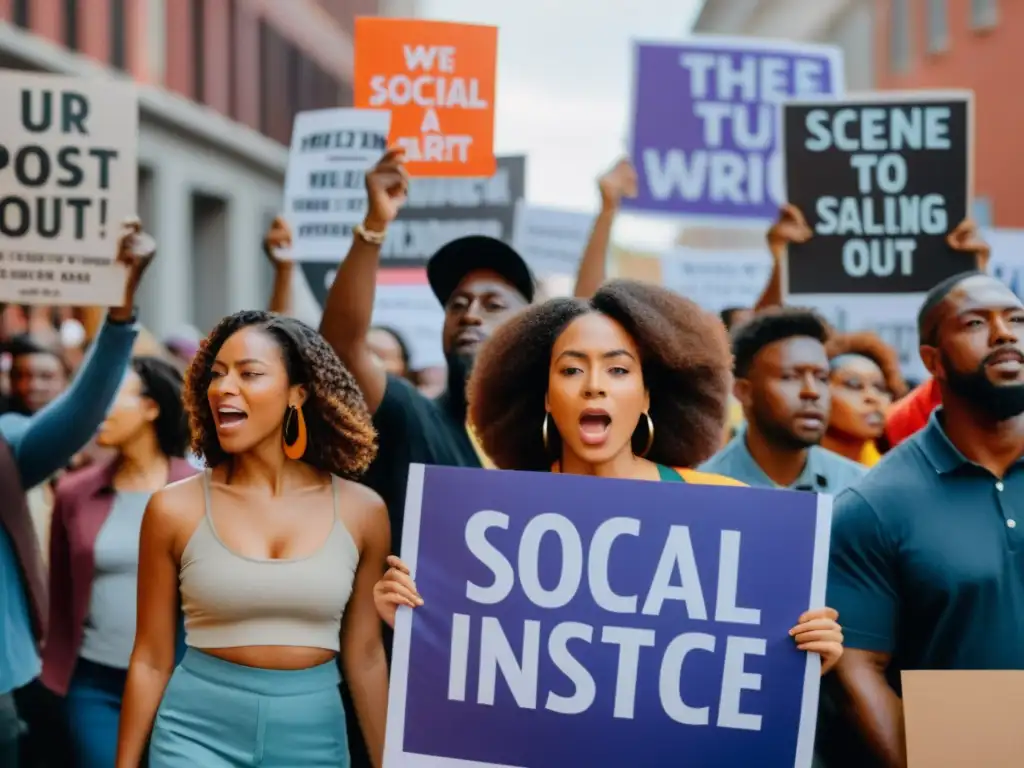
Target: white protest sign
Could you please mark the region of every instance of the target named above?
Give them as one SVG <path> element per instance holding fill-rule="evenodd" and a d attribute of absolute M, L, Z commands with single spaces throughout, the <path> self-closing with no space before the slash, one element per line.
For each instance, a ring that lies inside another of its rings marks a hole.
<path fill-rule="evenodd" d="M 339 262 L 351 247 L 353 228 L 365 218 L 367 204 L 365 175 L 386 151 L 391 116 L 389 111 L 340 108 L 298 113 L 294 122 L 284 196 L 285 216 L 292 230 L 292 258 L 298 261 Z"/>
<path fill-rule="evenodd" d="M 592 215 L 579 212 L 534 206 L 521 201 L 516 208 L 513 245 L 537 277 L 544 278 L 556 275 L 576 275 L 584 250 L 589 239 L 594 220 Z"/>
<path fill-rule="evenodd" d="M 410 364 L 413 370 L 446 365 L 441 343 L 441 333 L 444 323 L 444 311 L 428 284 L 392 284 L 378 283 L 371 321 L 372 325 L 390 328 L 401 334 L 410 350 Z"/>
<path fill-rule="evenodd" d="M 668 288 L 691 299 L 707 310 L 717 312 L 730 307 L 753 308 L 765 287 L 772 272 L 772 259 L 765 249 L 734 251 L 677 247 L 661 258 L 662 283 Z"/>
<path fill-rule="evenodd" d="M 123 81 L 86 79 L 7 70 L 0 77 L 0 159 L 0 301 L 62 305 L 119 305 L 124 299 L 125 268 L 115 262 L 120 223 L 136 213 L 138 117 L 137 97 L 134 85 Z"/>

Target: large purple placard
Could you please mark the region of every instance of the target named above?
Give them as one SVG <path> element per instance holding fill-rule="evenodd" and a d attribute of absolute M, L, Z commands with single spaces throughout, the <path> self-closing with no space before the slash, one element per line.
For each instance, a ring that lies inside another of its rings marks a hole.
<path fill-rule="evenodd" d="M 681 43 L 636 43 L 630 152 L 639 176 L 638 197 L 622 202 L 627 209 L 726 223 L 763 225 L 774 219 L 784 192 L 781 159 L 776 143 L 778 104 L 785 99 L 843 95 L 843 63 L 841 50 L 830 46 L 708 36 L 691 38 Z"/>
<path fill-rule="evenodd" d="M 824 605 L 831 498 L 785 491 L 413 465 L 410 470 L 402 551 L 426 603 L 415 611 L 400 609 L 396 625 L 385 768 L 562 768 L 566 766 L 660 768 L 685 754 L 687 765 L 805 767 L 811 765 L 819 681 L 819 658 L 796 650 L 788 631 L 806 609 Z"/>

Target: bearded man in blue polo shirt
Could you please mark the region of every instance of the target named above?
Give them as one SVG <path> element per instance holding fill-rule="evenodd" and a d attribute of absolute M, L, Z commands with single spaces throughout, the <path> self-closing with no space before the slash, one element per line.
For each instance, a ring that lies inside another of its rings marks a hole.
<path fill-rule="evenodd" d="M 897 447 L 856 486 L 839 496 L 835 505 L 827 603 L 838 609 L 844 629 L 846 652 L 833 677 L 841 688 L 840 708 L 850 729 L 818 742 L 829 754 L 829 766 L 906 765 L 899 672 L 908 669 L 1024 669 L 1024 307 L 1016 295 L 1000 282 L 981 273 L 967 273 L 942 282 L 929 293 L 918 317 L 921 357 L 940 388 L 943 406 L 933 413 L 926 427 Z"/>

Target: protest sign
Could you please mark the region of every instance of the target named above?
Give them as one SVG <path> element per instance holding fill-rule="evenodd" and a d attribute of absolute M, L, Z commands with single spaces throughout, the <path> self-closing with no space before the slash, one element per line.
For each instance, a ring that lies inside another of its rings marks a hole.
<path fill-rule="evenodd" d="M 801 210 L 814 234 L 807 243 L 791 245 L 783 283 L 786 294 L 893 294 L 926 291 L 946 277 L 965 270 L 964 256 L 948 247 L 945 237 L 968 215 L 972 182 L 972 94 L 968 92 L 921 92 L 879 93 L 839 101 L 797 101 L 783 105 L 782 126 L 788 201 Z"/>
<path fill-rule="evenodd" d="M 355 23 L 355 70 L 354 99 L 356 107 L 392 110 L 391 142 L 405 149 L 409 175 L 488 177 L 496 170 L 493 150 L 497 36 L 497 27 L 360 16 Z"/>
<path fill-rule="evenodd" d="M 690 299 L 709 311 L 719 312 L 724 309 L 736 307 L 749 308 L 754 306 L 765 288 L 772 271 L 772 259 L 764 249 L 747 251 L 715 250 L 677 247 L 661 258 L 662 283 L 666 287 Z"/>
<path fill-rule="evenodd" d="M 623 200 L 624 209 L 734 224 L 767 225 L 783 201 L 781 160 L 776 141 L 778 104 L 786 98 L 839 95 L 843 93 L 843 62 L 841 50 L 833 46 L 699 35 L 680 43 L 635 43 L 634 78 L 630 151 L 639 179 L 637 198 Z"/>
<path fill-rule="evenodd" d="M 399 213 L 398 219 L 390 224 L 381 252 L 382 268 L 409 267 L 424 268 L 428 259 L 443 245 L 457 238 L 470 235 L 487 235 L 508 242 L 512 239 L 516 206 L 525 193 L 525 156 L 499 157 L 497 172 L 490 179 L 446 178 L 415 178 L 410 181 L 407 201 Z M 334 277 L 336 264 L 305 262 L 302 266 L 312 291 L 322 306 Z"/>
<path fill-rule="evenodd" d="M 469 765 L 538 768 L 619 765 L 641 768 L 666 765 L 666 756 L 685 756 L 687 764 L 706 766 L 811 766 L 821 659 L 797 650 L 788 631 L 806 609 L 824 604 L 831 497 L 774 490 L 619 480 L 579 476 L 411 465 L 401 552 L 426 603 L 413 611 L 400 607 L 396 625 L 384 763 L 389 768 L 443 768 Z"/>
<path fill-rule="evenodd" d="M 576 275 L 594 223 L 594 216 L 585 213 L 528 205 L 522 200 L 515 213 L 515 224 L 512 245 L 523 257 L 535 275 L 544 278 L 560 275 Z"/>
<path fill-rule="evenodd" d="M 121 222 L 136 211 L 138 109 L 135 88 L 131 83 L 8 71 L 0 72 L 0 101 L 8 106 L 0 114 L 0 302 L 116 306 L 124 300 L 125 269 L 115 261 Z"/>
<path fill-rule="evenodd" d="M 292 230 L 292 258 L 299 261 L 327 261 L 335 264 L 344 257 L 351 245 L 353 228 L 362 222 L 366 214 L 365 174 L 386 151 L 390 119 L 388 111 L 347 109 L 343 108 L 299 113 L 295 116 L 284 195 L 285 216 Z"/>
<path fill-rule="evenodd" d="M 1019 729 L 1019 714 L 1024 695 L 1024 670 L 912 670 L 901 672 L 902 693 L 908 768 L 961 768 L 972 766 L 1010 767 L 1020 765 L 1024 740 Z"/>
<path fill-rule="evenodd" d="M 444 324 L 444 310 L 433 293 L 421 270 L 398 270 L 383 270 L 379 275 L 372 317 L 372 325 L 391 329 L 400 334 L 407 345 L 410 353 L 410 366 L 413 370 L 446 365 L 441 343 L 441 330 Z"/>

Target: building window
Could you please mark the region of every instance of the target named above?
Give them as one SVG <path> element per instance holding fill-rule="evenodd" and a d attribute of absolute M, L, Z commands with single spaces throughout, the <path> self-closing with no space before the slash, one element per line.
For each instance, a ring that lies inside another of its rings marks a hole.
<path fill-rule="evenodd" d="M 948 0 L 928 0 L 927 11 L 927 43 L 929 53 L 940 53 L 947 50 L 949 46 L 948 19 Z"/>
<path fill-rule="evenodd" d="M 894 72 L 904 72 L 909 68 L 910 60 L 910 32 L 908 0 L 892 0 L 891 5 L 889 39 L 889 49 L 890 69 Z"/>
<path fill-rule="evenodd" d="M 30 0 L 14 0 L 11 11 L 13 23 L 17 26 L 26 29 L 30 28 L 29 8 L 30 4 Z"/>
<path fill-rule="evenodd" d="M 110 65 L 122 70 L 126 69 L 126 15 L 125 0 L 110 0 L 110 32 Z"/>
<path fill-rule="evenodd" d="M 193 94 L 195 101 L 206 104 L 205 82 L 205 0 L 191 0 L 191 20 L 194 56 L 193 57 Z"/>
<path fill-rule="evenodd" d="M 238 22 L 236 0 L 228 0 L 228 48 L 229 52 L 228 61 L 228 114 L 234 119 L 238 119 L 239 106 L 238 101 L 237 55 L 237 26 Z"/>
<path fill-rule="evenodd" d="M 971 26 L 975 29 L 980 30 L 989 29 L 995 26 L 998 22 L 998 9 L 997 0 L 971 0 Z"/>
<path fill-rule="evenodd" d="M 73 51 L 79 50 L 78 41 L 78 0 L 64 0 L 64 42 L 66 47 Z"/>

